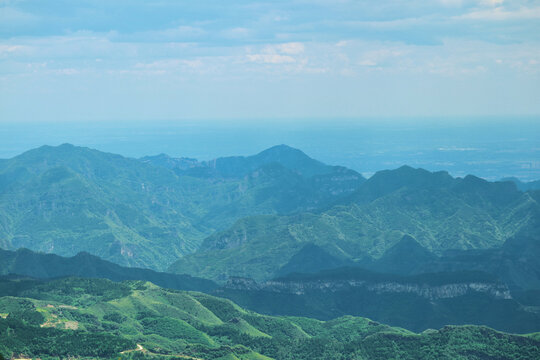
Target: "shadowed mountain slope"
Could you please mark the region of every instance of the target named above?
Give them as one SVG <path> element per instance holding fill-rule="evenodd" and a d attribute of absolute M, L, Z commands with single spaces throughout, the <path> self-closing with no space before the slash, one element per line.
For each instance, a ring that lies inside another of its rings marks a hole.
<path fill-rule="evenodd" d="M 447 324 L 467 324 L 486 325 L 500 330 L 521 333 L 540 331 L 540 305 L 525 307 L 514 299 L 508 287 L 492 275 L 476 271 L 465 271 L 428 273 L 410 276 L 376 273 L 359 268 L 339 268 L 311 274 L 292 274 L 260 283 L 244 278 L 230 278 L 226 284 L 215 292 L 216 295 L 228 298 L 245 307 L 264 314 L 304 316 L 326 320 L 345 315 L 363 316 L 381 322 L 415 331 L 421 331 L 431 328 L 438 328 Z"/>
<path fill-rule="evenodd" d="M 503 181 L 508 181 L 514 183 L 519 190 L 523 191 L 536 190 L 540 190 L 540 180 L 525 182 L 523 182 L 518 179 L 514 177 L 509 177 L 511 178 L 504 178 L 500 180 Z"/>
<path fill-rule="evenodd" d="M 335 205 L 324 210 L 284 216 L 273 215 L 248 217 L 240 220 L 227 230 L 213 234 L 204 240 L 199 250 L 179 260 L 170 267 L 171 271 L 190 274 L 225 281 L 228 276 L 246 276 L 261 280 L 268 279 L 287 263 L 308 243 L 317 245 L 333 256 L 363 263 L 367 255 L 377 259 L 406 235 L 412 236 L 420 246 L 437 255 L 452 249 L 483 249 L 500 247 L 508 239 L 538 220 L 540 206 L 535 193 L 518 191 L 513 183 L 505 182 L 491 183 L 473 176 L 463 178 L 453 178 L 444 172 L 431 173 L 425 170 L 402 167 L 398 169 L 377 173 L 364 183 L 350 196 L 344 198 Z"/>
<path fill-rule="evenodd" d="M 72 257 L 67 258 L 52 254 L 35 253 L 27 249 L 20 249 L 16 251 L 0 250 L 0 275 L 15 274 L 43 279 L 73 276 L 87 278 L 103 278 L 115 281 L 134 280 L 149 281 L 161 287 L 182 290 L 190 290 L 208 292 L 216 289 L 218 285 L 209 280 L 189 276 L 157 272 L 147 269 L 123 267 L 86 253 L 80 253 Z"/>
<path fill-rule="evenodd" d="M 276 276 L 284 276 L 291 273 L 315 273 L 324 270 L 353 265 L 353 262 L 346 258 L 339 258 L 331 255 L 323 249 L 311 243 L 308 243 L 297 253 L 289 260 L 290 261 L 277 271 Z"/>

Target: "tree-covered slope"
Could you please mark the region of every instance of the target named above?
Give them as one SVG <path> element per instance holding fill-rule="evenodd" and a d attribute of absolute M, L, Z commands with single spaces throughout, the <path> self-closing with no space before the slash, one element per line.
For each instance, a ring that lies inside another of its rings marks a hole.
<path fill-rule="evenodd" d="M 309 242 L 327 251 L 330 255 L 355 261 L 365 260 L 366 256 L 377 258 L 394 245 L 405 235 L 412 235 L 422 247 L 437 254 L 450 249 L 480 249 L 500 247 L 508 239 L 538 219 L 540 206 L 533 193 L 518 191 L 511 182 L 492 183 L 472 176 L 453 178 L 445 172 L 431 173 L 425 170 L 403 167 L 395 170 L 379 172 L 362 184 L 356 192 L 323 211 L 306 212 L 285 216 L 273 215 L 248 217 L 240 220 L 227 230 L 216 233 L 206 238 L 197 252 L 182 258 L 170 267 L 170 271 L 223 280 L 230 276 L 245 276 L 260 280 L 271 278 L 284 266 Z"/>
<path fill-rule="evenodd" d="M 0 275 L 14 274 L 42 279 L 55 278 L 73 276 L 87 278 L 105 278 L 113 281 L 136 280 L 149 281 L 159 286 L 173 289 L 209 292 L 217 288 L 217 284 L 209 280 L 183 275 L 158 272 L 148 269 L 125 267 L 109 262 L 87 253 L 80 253 L 72 257 L 63 257 L 53 254 L 36 253 L 26 249 L 19 249 L 15 251 L 0 250 Z"/>
<path fill-rule="evenodd" d="M 450 250 L 445 252 L 440 256 L 429 253 L 424 249 L 402 241 L 385 253 L 381 258 L 371 262 L 367 262 L 362 265 L 376 271 L 403 275 L 442 271 L 482 271 L 491 274 L 507 284 L 513 290 L 540 290 L 540 227 L 534 226 L 534 232 L 528 227 L 507 240 L 502 247 L 493 249 L 461 250 Z"/>
<path fill-rule="evenodd" d="M 517 333 L 540 332 L 540 303 L 535 306 L 525 306 L 515 299 L 506 284 L 497 280 L 495 276 L 481 272 L 465 271 L 429 273 L 407 276 L 371 272 L 360 268 L 339 268 L 312 274 L 291 274 L 264 282 L 258 283 L 246 278 L 230 278 L 228 283 L 216 291 L 216 295 L 228 298 L 245 307 L 263 314 L 303 316 L 326 320 L 348 315 L 367 317 L 379 322 L 401 327 L 414 331 L 421 331 L 431 328 L 439 328 L 448 324 L 468 324 L 485 325 L 499 330 Z"/>
<path fill-rule="evenodd" d="M 503 181 L 507 181 L 515 183 L 518 189 L 524 191 L 536 190 L 540 190 L 540 180 L 525 182 L 523 182 L 518 179 L 514 177 L 509 177 L 511 178 L 504 178 L 500 180 Z"/>
<path fill-rule="evenodd" d="M 347 172 L 350 176 L 357 177 L 358 173 L 339 166 L 330 166 L 311 158 L 300 150 L 292 148 L 286 145 L 278 145 L 251 156 L 237 156 L 223 157 L 208 161 L 199 161 L 189 158 L 173 158 L 164 154 L 142 157 L 142 161 L 171 169 L 180 174 L 188 174 L 199 177 L 230 178 L 241 178 L 266 165 L 273 164 L 279 164 L 285 168 L 294 172 L 306 178 L 310 178 L 315 176 L 328 175 L 334 173 L 338 170 Z"/>
<path fill-rule="evenodd" d="M 148 269 L 122 267 L 86 253 L 67 258 L 52 254 L 35 253 L 26 249 L 11 251 L 0 250 L 0 274 L 16 274 L 44 279 L 71 276 L 109 279 L 114 281 L 131 280 L 149 281 L 165 288 L 200 291 L 228 298 L 249 309 L 272 315 L 307 316 L 325 320 L 347 315 L 364 316 L 382 322 L 416 331 L 441 327 L 447 324 L 470 324 L 487 325 L 499 330 L 522 333 L 539 330 L 540 317 L 535 313 L 540 307 L 536 294 L 540 289 L 540 253 L 537 248 L 513 243 L 511 247 L 521 249 L 518 253 L 506 254 L 506 248 L 456 252 L 438 257 L 424 249 L 410 237 L 406 236 L 380 259 L 363 265 L 380 273 L 372 272 L 358 268 L 338 269 L 346 265 L 357 265 L 332 256 L 316 246 L 308 244 L 283 267 L 280 278 L 258 284 L 248 279 L 231 279 L 221 288 L 211 281 L 190 276 L 156 272 Z M 294 272 L 309 272 L 313 275 L 289 275 Z M 320 273 L 320 269 L 333 269 Z M 515 278 L 519 279 L 519 283 L 511 282 Z"/>
<path fill-rule="evenodd" d="M 21 247 L 68 256 L 84 251 L 123 265 L 138 266 L 163 269 L 179 257 L 197 249 L 204 238 L 216 230 L 224 229 L 246 215 L 286 213 L 317 208 L 325 205 L 355 191 L 364 180 L 360 174 L 344 168 L 327 166 L 312 159 L 298 150 L 282 146 L 261 153 L 244 161 L 233 161 L 236 165 L 215 167 L 228 174 L 238 171 L 239 176 L 227 177 L 217 174 L 210 176 L 198 176 L 176 171 L 150 159 L 138 160 L 65 144 L 57 147 L 44 146 L 0 163 L 0 247 L 10 249 Z M 227 164 L 231 161 L 218 159 L 214 162 Z"/>
<path fill-rule="evenodd" d="M 2 248 L 26 248 L 65 255 L 73 255 L 82 250 L 122 264 L 149 266 L 155 266 L 162 261 L 168 262 L 180 255 L 196 248 L 199 241 L 207 232 L 204 228 L 198 228 L 193 225 L 193 216 L 200 210 L 192 201 L 182 201 L 191 186 L 201 186 L 189 179 L 180 182 L 177 176 L 165 169 L 153 167 L 132 159 L 66 144 L 58 147 L 42 147 L 25 153 L 6 162 L 0 171 L 0 211 L 5 214 L 1 230 Z M 182 209 L 170 206 L 171 202 L 178 205 L 183 204 Z"/>
<path fill-rule="evenodd" d="M 345 317 L 325 322 L 301 317 L 275 317 L 262 315 L 242 309 L 230 301 L 199 293 L 165 290 L 149 283 L 137 282 L 112 283 L 106 280 L 70 278 L 45 282 L 21 279 L 0 281 L 0 336 L 0 353 L 6 358 L 16 356 L 48 358 L 52 357 L 137 358 L 240 359 L 413 359 L 427 358 L 448 359 L 534 359 L 540 352 L 540 343 L 535 336 L 520 336 L 501 333 L 485 327 L 469 326 L 450 326 L 417 334 L 377 323 L 364 318 Z"/>

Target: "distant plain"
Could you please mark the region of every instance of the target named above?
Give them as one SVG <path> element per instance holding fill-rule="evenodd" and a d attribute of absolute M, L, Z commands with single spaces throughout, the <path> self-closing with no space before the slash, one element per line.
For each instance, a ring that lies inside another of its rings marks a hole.
<path fill-rule="evenodd" d="M 284 144 L 301 149 L 311 157 L 332 165 L 342 165 L 358 171 L 367 177 L 380 170 L 393 169 L 405 164 L 433 171 L 445 170 L 454 176 L 463 177 L 469 173 L 492 181 L 507 177 L 516 177 L 522 181 L 540 180 L 540 121 L 535 117 L 512 118 L 448 118 L 356 119 L 274 120 L 232 121 L 222 122 L 205 120 L 129 122 L 56 122 L 14 123 L 4 122 L 0 127 L 0 158 L 9 158 L 44 144 L 57 145 L 65 142 L 131 157 L 139 157 L 164 153 L 174 157 L 188 157 L 204 160 L 233 155 L 251 155 L 277 144 Z"/>

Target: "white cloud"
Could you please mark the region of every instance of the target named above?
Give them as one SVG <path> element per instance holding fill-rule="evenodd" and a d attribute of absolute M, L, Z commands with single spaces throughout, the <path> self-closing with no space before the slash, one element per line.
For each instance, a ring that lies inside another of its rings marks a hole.
<path fill-rule="evenodd" d="M 222 31 L 222 36 L 229 39 L 241 39 L 249 37 L 251 34 L 251 30 L 247 28 L 243 27 L 238 27 L 234 28 L 228 29 Z"/>
<path fill-rule="evenodd" d="M 443 6 L 450 7 L 461 7 L 463 4 L 463 0 L 439 0 L 439 4 L 440 2 Z"/>
<path fill-rule="evenodd" d="M 7 27 L 12 26 L 19 27 L 27 26 L 39 20 L 37 16 L 17 9 L 13 7 L 2 7 L 0 10 L 0 27 Z M 0 6 L 2 5 L 0 2 Z"/>
<path fill-rule="evenodd" d="M 277 50 L 282 53 L 294 55 L 303 53 L 305 49 L 304 45 L 301 43 L 297 42 L 294 42 L 290 43 L 286 43 L 278 45 L 277 46 Z"/>
<path fill-rule="evenodd" d="M 157 60 L 155 61 L 146 63 L 142 62 L 138 63 L 133 66 L 133 70 L 129 70 L 134 73 L 145 74 L 154 74 L 156 75 L 190 73 L 204 73 L 209 71 L 211 67 L 210 64 L 211 60 L 206 61 L 206 59 L 200 58 L 190 59 L 172 58 L 170 59 Z"/>
<path fill-rule="evenodd" d="M 304 53 L 305 49 L 304 44 L 297 42 L 292 42 L 290 43 L 274 44 L 265 46 L 259 51 L 255 53 L 248 53 L 246 57 L 249 62 L 263 63 L 268 64 L 288 64 L 298 62 L 298 56 Z"/>
<path fill-rule="evenodd" d="M 377 62 L 373 60 L 367 59 L 363 59 L 358 62 L 358 65 L 363 66 L 376 66 L 377 64 Z"/>
<path fill-rule="evenodd" d="M 54 74 L 71 76 L 72 75 L 76 75 L 80 73 L 81 72 L 77 69 L 71 68 L 62 68 L 64 69 L 59 69 L 51 70 L 50 72 Z"/>
<path fill-rule="evenodd" d="M 13 44 L 14 45 L 8 44 L 4 45 L 0 44 L 0 57 L 4 55 L 8 55 L 16 53 L 19 53 L 25 50 L 26 48 L 25 46 Z"/>
<path fill-rule="evenodd" d="M 403 48 L 400 49 L 395 46 L 390 46 L 386 45 L 385 47 L 377 49 L 370 50 L 363 53 L 359 62 L 357 63 L 361 66 L 376 66 L 389 61 L 391 67 L 393 59 L 401 56 L 405 53 Z"/>
<path fill-rule="evenodd" d="M 493 6 L 502 5 L 504 2 L 504 0 L 479 0 L 480 4 L 486 6 Z"/>
<path fill-rule="evenodd" d="M 294 63 L 296 60 L 292 57 L 287 55 L 273 54 L 249 54 L 248 53 L 247 58 L 250 62 L 264 63 L 271 64 L 275 64 Z"/>
<path fill-rule="evenodd" d="M 495 8 L 483 10 L 478 10 L 474 11 L 455 17 L 456 19 L 475 20 L 499 21 L 512 20 L 517 20 L 540 19 L 540 7 L 531 8 L 523 7 L 516 10 L 507 10 L 503 7 L 495 7 Z"/>

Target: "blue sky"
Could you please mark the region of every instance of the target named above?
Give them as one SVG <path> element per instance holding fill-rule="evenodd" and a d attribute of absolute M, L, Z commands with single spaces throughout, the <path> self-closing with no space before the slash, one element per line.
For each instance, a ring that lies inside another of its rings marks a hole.
<path fill-rule="evenodd" d="M 328 0 L 251 1 L 105 0 L 0 0 L 0 121 L 47 121 L 213 119 L 269 119 L 492 116 L 540 115 L 540 1 L 520 0 L 382 0 L 378 1 Z"/>

